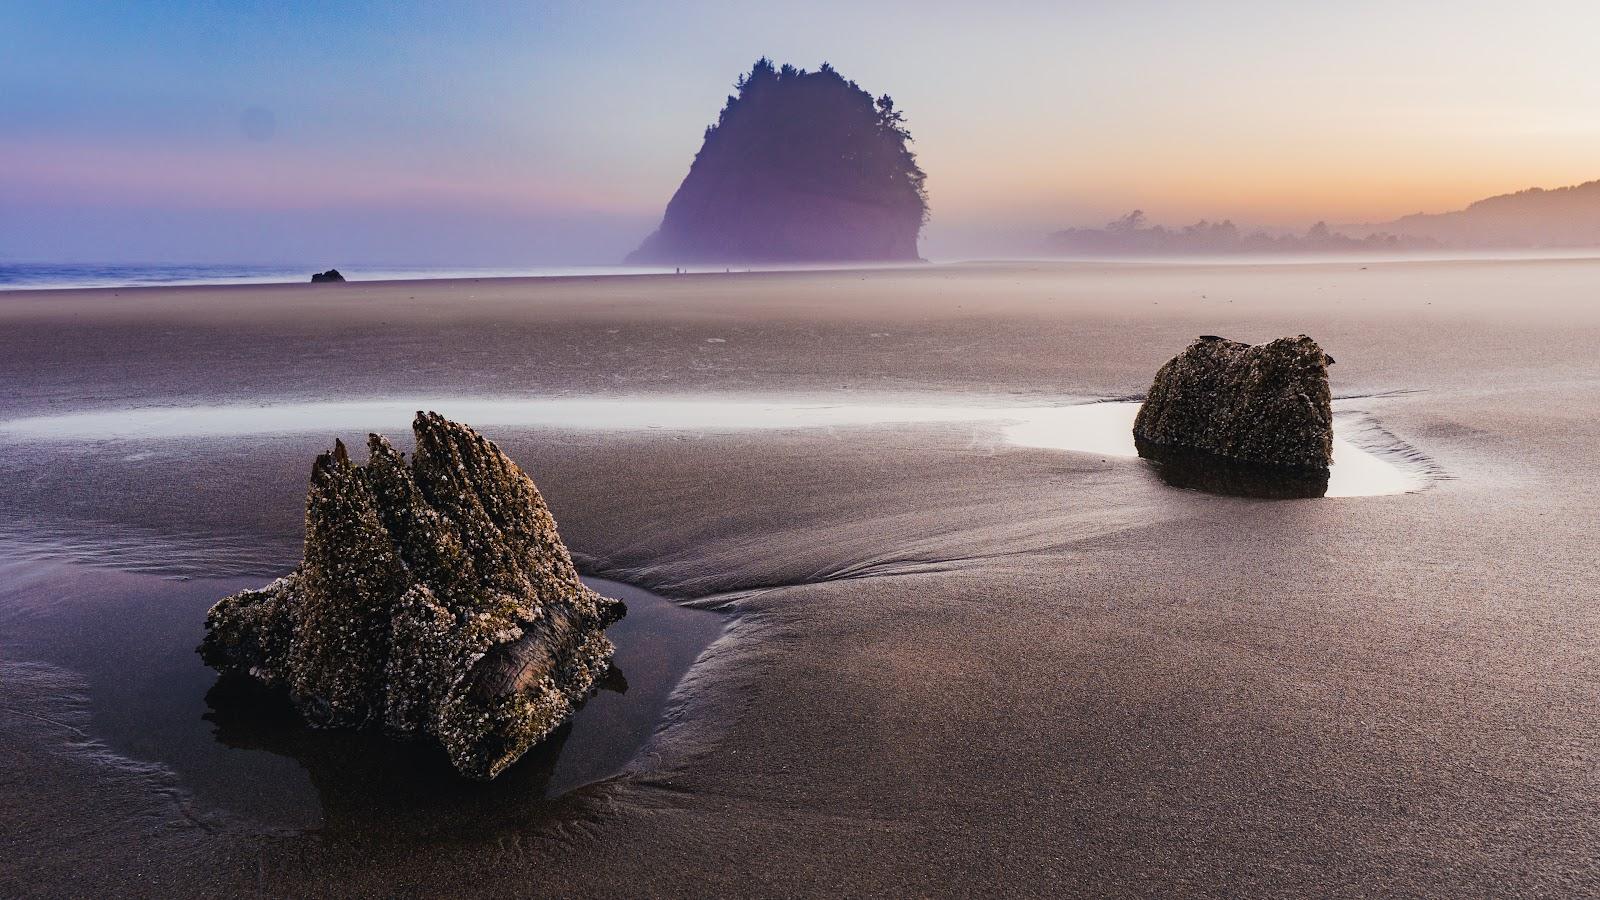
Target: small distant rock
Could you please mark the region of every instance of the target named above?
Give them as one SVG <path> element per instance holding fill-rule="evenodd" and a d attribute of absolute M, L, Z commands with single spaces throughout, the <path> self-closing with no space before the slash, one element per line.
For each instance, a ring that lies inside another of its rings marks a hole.
<path fill-rule="evenodd" d="M 471 429 L 432 413 L 418 413 L 413 426 L 416 450 L 409 463 L 383 436 L 370 435 L 367 465 L 354 464 L 340 441 L 313 464 L 307 500 L 304 559 L 297 570 L 265 587 L 224 598 L 209 611 L 201 654 L 207 665 L 284 690 L 307 722 L 318 727 L 381 726 L 392 734 L 437 739 L 461 774 L 489 780 L 564 724 L 609 668 L 614 647 L 602 630 L 625 614 L 625 605 L 583 586 L 537 487 L 508 456 Z"/>
<path fill-rule="evenodd" d="M 324 272 L 314 273 L 311 277 L 311 283 L 326 283 L 343 282 L 346 280 L 337 269 L 332 268 Z"/>
<path fill-rule="evenodd" d="M 1314 340 L 1303 334 L 1254 346 L 1209 335 L 1200 337 L 1160 369 L 1134 424 L 1134 435 L 1142 455 L 1159 458 L 1163 453 L 1205 454 L 1229 461 L 1319 477 L 1325 482 L 1332 455 L 1332 412 L 1327 366 L 1333 362 Z"/>

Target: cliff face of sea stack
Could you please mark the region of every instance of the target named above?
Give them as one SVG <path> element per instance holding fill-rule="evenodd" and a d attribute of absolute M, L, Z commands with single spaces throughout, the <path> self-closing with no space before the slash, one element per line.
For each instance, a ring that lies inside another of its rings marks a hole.
<path fill-rule="evenodd" d="M 218 671 L 248 675 L 271 687 L 282 687 L 308 723 L 321 727 L 381 726 L 394 734 L 437 739 L 460 773 L 490 779 L 565 722 L 609 667 L 613 646 L 602 631 L 626 612 L 622 602 L 600 596 L 581 583 L 552 516 L 534 484 L 508 456 L 472 430 L 433 413 L 418 413 L 413 428 L 417 447 L 409 463 L 383 436 L 370 435 L 367 465 L 352 464 L 341 442 L 314 462 L 307 499 L 304 560 L 295 571 L 265 587 L 224 598 L 210 610 L 200 653 Z"/>
<path fill-rule="evenodd" d="M 827 261 L 917 261 L 917 242 L 927 211 L 924 176 L 908 146 L 911 137 L 888 95 L 876 99 L 825 64 L 815 73 L 762 59 L 737 83 L 738 95 L 729 96 L 716 124 L 710 126 L 688 174 L 669 203 L 660 226 L 626 261 L 637 264 L 822 262 Z"/>
<path fill-rule="evenodd" d="M 1141 454 L 1153 458 L 1182 456 L 1191 462 L 1198 453 L 1229 462 L 1321 478 L 1324 489 L 1332 454 L 1332 413 L 1327 368 L 1333 362 L 1311 338 L 1301 334 L 1254 346 L 1205 335 L 1161 367 L 1134 424 L 1134 435 Z"/>

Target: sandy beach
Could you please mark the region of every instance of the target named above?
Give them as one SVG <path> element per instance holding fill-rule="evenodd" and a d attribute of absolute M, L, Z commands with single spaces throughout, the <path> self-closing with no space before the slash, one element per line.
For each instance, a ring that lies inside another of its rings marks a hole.
<path fill-rule="evenodd" d="M 1250 264 L 978 263 L 848 271 L 40 291 L 0 293 L 0 757 L 0 895 L 362 894 L 772 896 L 839 894 L 1569 896 L 1600 891 L 1600 610 L 1593 512 L 1600 503 L 1600 260 Z M 642 632 L 624 696 L 662 695 L 620 773 L 547 797 L 542 774 L 461 790 L 433 784 L 423 805 L 394 802 L 358 746 L 234 739 L 203 702 L 212 677 L 193 654 L 211 601 L 285 573 L 298 562 L 309 461 L 345 432 L 22 435 L 6 422 L 104 412 L 149 419 L 189 409 L 371 401 L 600 399 L 1012 405 L 1141 397 L 1157 367 L 1201 333 L 1254 342 L 1304 331 L 1331 353 L 1334 397 L 1428 474 L 1417 490 L 1392 495 L 1260 502 L 1172 488 L 1139 459 L 1016 445 L 982 422 L 899 422 L 793 427 L 483 427 L 539 484 L 581 569 L 718 618 L 680 664 Z"/>

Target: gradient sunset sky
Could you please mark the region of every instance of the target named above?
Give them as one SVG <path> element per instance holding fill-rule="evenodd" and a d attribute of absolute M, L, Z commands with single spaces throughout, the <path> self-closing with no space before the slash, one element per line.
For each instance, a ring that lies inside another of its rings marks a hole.
<path fill-rule="evenodd" d="M 90 3 L 0 0 L 0 260 L 495 265 L 616 262 L 653 228 L 736 77 L 760 55 L 812 69 L 825 60 L 873 93 L 890 92 L 908 116 L 933 202 L 923 255 L 941 259 L 1022 252 L 1043 232 L 1070 225 L 1096 225 L 1137 206 L 1159 223 L 1230 217 L 1239 223 L 1304 227 L 1312 221 L 1377 221 L 1416 211 L 1448 210 L 1490 194 L 1600 179 L 1600 7 L 1593 3 L 1296 3 L 748 2 L 452 4 L 388 3 Z"/>

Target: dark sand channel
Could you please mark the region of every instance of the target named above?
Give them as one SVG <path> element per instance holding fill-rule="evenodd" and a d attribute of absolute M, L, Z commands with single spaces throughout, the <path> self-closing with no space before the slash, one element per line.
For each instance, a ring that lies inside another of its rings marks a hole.
<path fill-rule="evenodd" d="M 1156 367 L 1199 333 L 1256 341 L 1306 331 L 1332 352 L 1344 413 L 1421 452 L 1444 474 L 1425 490 L 1337 500 L 1256 501 L 1171 489 L 1137 459 L 1026 446 L 955 421 L 790 429 L 489 430 L 540 484 L 583 571 L 726 613 L 727 630 L 687 670 L 650 735 L 617 776 L 475 817 L 448 805 L 366 809 L 343 831 L 261 827 L 169 759 L 184 742 L 153 716 L 133 727 L 152 744 L 119 743 L 111 722 L 193 659 L 190 613 L 228 590 L 287 570 L 297 557 L 307 463 L 327 434 L 107 436 L 53 442 L 0 434 L 0 534 L 30 560 L 5 572 L 0 713 L 0 893 L 617 895 L 824 894 L 1572 896 L 1600 891 L 1600 596 L 1593 511 L 1600 506 L 1600 262 L 1573 261 L 1229 266 L 935 266 L 903 271 L 626 278 L 62 292 L 0 296 L 0 421 L 121 409 L 259 406 L 429 397 L 946 396 L 1019 407 L 1143 393 Z M 100 582 L 135 571 L 174 588 L 170 608 L 105 605 Z M 230 748 L 280 762 L 286 777 L 308 778 L 299 756 Z M 51 631 L 73 617 L 71 596 L 104 621 Z M 95 687 L 97 665 L 126 695 Z M 168 659 L 145 634 L 183 649 Z"/>

